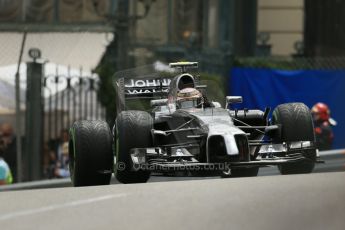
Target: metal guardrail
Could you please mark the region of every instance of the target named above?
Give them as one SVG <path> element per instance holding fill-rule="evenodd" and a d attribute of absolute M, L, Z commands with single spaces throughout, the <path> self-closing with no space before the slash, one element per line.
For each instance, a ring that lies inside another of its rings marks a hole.
<path fill-rule="evenodd" d="M 0 187 L 0 192 L 3 191 L 12 191 L 19 190 L 38 189 L 57 188 L 66 187 L 70 187 L 72 186 L 71 182 L 69 178 L 65 178 L 67 179 L 55 179 L 36 181 L 30 182 L 26 182 L 9 185 L 5 185 Z M 345 160 L 345 149 L 339 149 L 337 150 L 323 151 L 319 152 L 320 157 L 325 160 L 327 165 L 327 158 L 344 158 L 344 162 Z M 330 166 L 329 171 L 335 171 L 330 168 L 334 166 Z M 114 178 L 113 177 L 112 183 L 116 183 Z"/>
<path fill-rule="evenodd" d="M 67 179 L 56 179 L 44 180 L 28 182 L 17 183 L 9 185 L 5 185 L 0 187 L 0 192 L 3 191 L 12 191 L 19 190 L 38 189 L 55 188 L 64 187 L 68 187 L 72 186 L 71 182 L 69 178 L 65 178 Z"/>
<path fill-rule="evenodd" d="M 345 156 L 345 149 L 339 149 L 335 150 L 323 151 L 319 152 L 320 156 L 320 157 L 340 155 L 344 154 L 344 158 Z"/>

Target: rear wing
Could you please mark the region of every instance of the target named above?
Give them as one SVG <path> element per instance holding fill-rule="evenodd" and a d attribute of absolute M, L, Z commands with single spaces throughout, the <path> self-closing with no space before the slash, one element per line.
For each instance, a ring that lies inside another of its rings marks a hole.
<path fill-rule="evenodd" d="M 168 89 L 171 79 L 161 77 L 157 76 L 153 76 L 149 77 L 137 79 L 129 78 L 122 78 L 120 79 L 121 85 L 120 83 L 121 89 L 126 98 L 134 99 L 143 98 L 154 98 L 163 96 L 167 95 Z"/>
<path fill-rule="evenodd" d="M 113 84 L 115 88 L 116 92 L 116 104 L 117 114 L 127 109 L 128 100 L 135 100 L 137 104 L 146 100 L 149 103 L 150 100 L 155 99 L 166 98 L 168 93 L 169 87 L 171 80 L 176 73 L 173 69 L 168 68 L 168 69 L 161 71 L 159 68 L 158 70 L 156 65 L 149 65 L 127 70 L 120 71 L 114 74 L 113 79 Z"/>

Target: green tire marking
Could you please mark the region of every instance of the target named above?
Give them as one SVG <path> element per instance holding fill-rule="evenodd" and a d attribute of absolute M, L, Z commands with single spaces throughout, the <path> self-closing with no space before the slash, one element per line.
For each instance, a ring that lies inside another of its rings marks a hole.
<path fill-rule="evenodd" d="M 114 165 L 114 173 L 116 177 L 117 173 L 117 167 L 119 156 L 118 158 L 119 154 L 119 142 L 118 127 L 116 123 L 115 122 L 116 132 L 115 130 L 116 138 L 116 139 L 114 143 L 115 144 L 115 148 L 113 149 L 115 149 L 116 163 Z"/>
<path fill-rule="evenodd" d="M 74 157 L 73 166 L 73 171 L 70 170 L 70 174 L 71 174 L 70 176 L 72 180 L 72 181 L 74 185 L 75 177 L 75 172 L 74 174 L 75 169 L 76 155 L 75 139 L 75 130 L 74 128 L 70 128 L 69 132 L 71 137 L 72 137 L 73 149 L 73 159 Z"/>

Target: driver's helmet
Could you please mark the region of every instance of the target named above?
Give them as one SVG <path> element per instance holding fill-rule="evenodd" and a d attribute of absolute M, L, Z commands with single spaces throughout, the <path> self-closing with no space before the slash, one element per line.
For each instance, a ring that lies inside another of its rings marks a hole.
<path fill-rule="evenodd" d="M 199 106 L 202 102 L 203 98 L 201 92 L 194 88 L 184 88 L 177 93 L 177 104 L 179 107 L 180 108 L 190 108 Z"/>
<path fill-rule="evenodd" d="M 312 107 L 311 112 L 314 120 L 317 121 L 328 121 L 330 118 L 330 110 L 328 106 L 326 104 L 319 102 Z"/>

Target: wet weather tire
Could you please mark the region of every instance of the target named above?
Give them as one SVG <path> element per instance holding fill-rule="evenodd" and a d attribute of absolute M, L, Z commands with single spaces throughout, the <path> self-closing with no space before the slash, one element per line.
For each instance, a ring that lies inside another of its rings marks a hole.
<path fill-rule="evenodd" d="M 313 125 L 313 121 L 309 109 L 305 104 L 301 103 L 288 103 L 286 104 L 282 104 L 276 107 L 276 108 L 273 112 L 272 123 L 276 124 L 281 126 L 281 132 L 279 136 L 274 138 L 274 141 L 278 143 L 284 142 L 305 141 L 310 141 L 315 143 L 315 138 Z M 279 166 L 278 168 L 281 174 L 290 174 L 311 173 L 314 169 L 316 157 L 316 150 L 307 150 L 301 154 L 308 160 L 302 162 L 285 164 Z"/>
<path fill-rule="evenodd" d="M 111 132 L 107 123 L 103 121 L 85 121 L 78 121 L 73 124 L 70 130 L 69 153 L 69 158 L 70 164 L 69 164 L 71 179 L 74 186 L 82 186 L 105 185 L 110 184 L 111 177 L 114 164 L 113 161 L 114 161 L 112 148 L 113 138 Z"/>
<path fill-rule="evenodd" d="M 122 183 L 146 183 L 150 176 L 150 172 L 141 170 L 136 171 L 132 171 L 132 163 L 130 153 L 130 149 L 135 148 L 143 148 L 152 147 L 152 140 L 151 131 L 153 127 L 153 120 L 150 114 L 146 112 L 142 111 L 122 111 L 118 116 L 116 120 L 115 127 L 115 148 L 116 160 L 115 175 L 118 181 Z"/>

